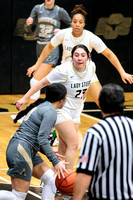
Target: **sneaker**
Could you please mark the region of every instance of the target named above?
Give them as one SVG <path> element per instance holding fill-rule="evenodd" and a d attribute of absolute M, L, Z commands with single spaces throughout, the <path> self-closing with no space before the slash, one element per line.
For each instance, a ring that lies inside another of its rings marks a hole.
<path fill-rule="evenodd" d="M 52 135 L 52 134 L 51 132 L 48 139 L 49 141 L 51 146 L 55 146 L 59 144 L 57 137 Z"/>
<path fill-rule="evenodd" d="M 21 124 L 23 121 L 25 116 L 24 116 L 17 121 L 18 122 Z M 14 120 L 16 117 L 16 115 L 11 115 L 11 118 Z"/>
<path fill-rule="evenodd" d="M 59 143 L 58 138 L 57 140 L 57 136 L 54 140 L 54 141 L 52 145 L 53 146 L 57 146 Z"/>
<path fill-rule="evenodd" d="M 62 193 L 62 200 L 72 200 L 73 196 L 71 195 L 63 195 Z"/>
<path fill-rule="evenodd" d="M 41 189 L 43 189 L 44 185 L 44 181 L 43 183 L 42 181 L 39 187 Z"/>
<path fill-rule="evenodd" d="M 61 194 L 57 189 L 55 196 L 56 197 L 60 196 L 61 198 Z"/>
<path fill-rule="evenodd" d="M 51 146 L 57 146 L 59 143 L 57 138 L 56 131 L 54 128 L 52 128 L 51 133 L 49 135 L 49 139 L 48 139 L 50 143 Z"/>

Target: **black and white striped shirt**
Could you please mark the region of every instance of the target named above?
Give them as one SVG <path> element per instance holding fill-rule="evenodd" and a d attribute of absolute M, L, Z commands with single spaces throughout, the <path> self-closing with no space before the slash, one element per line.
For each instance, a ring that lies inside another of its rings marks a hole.
<path fill-rule="evenodd" d="M 133 199 L 133 122 L 130 118 L 123 116 L 113 116 L 111 117 L 107 117 L 99 122 L 92 127 L 86 132 L 81 150 L 79 159 L 77 167 L 77 172 L 92 175 L 91 183 L 89 189 L 89 196 L 99 199 L 113 199 L 117 200 L 126 199 Z"/>

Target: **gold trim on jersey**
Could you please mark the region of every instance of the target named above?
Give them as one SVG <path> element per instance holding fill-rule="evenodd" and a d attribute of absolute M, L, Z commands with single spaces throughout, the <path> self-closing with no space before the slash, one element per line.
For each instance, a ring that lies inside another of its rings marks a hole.
<path fill-rule="evenodd" d="M 88 72 L 88 69 L 87 64 L 85 68 L 86 72 L 84 76 L 83 77 L 79 75 L 77 70 L 76 70 L 73 65 L 72 63 L 72 67 L 77 76 L 81 79 L 84 79 L 86 76 Z"/>
<path fill-rule="evenodd" d="M 29 166 L 32 172 L 33 166 L 32 161 L 25 149 L 23 148 L 21 144 L 19 144 L 17 149 L 18 151 L 23 157 Z"/>
<path fill-rule="evenodd" d="M 56 6 L 59 11 L 60 8 L 57 4 Z"/>
<path fill-rule="evenodd" d="M 81 43 L 83 40 L 85 36 L 86 32 L 84 29 L 83 34 L 83 35 L 80 41 L 79 42 L 75 42 L 72 37 L 72 31 L 70 34 L 70 38 L 72 42 L 76 45 L 81 44 Z M 74 36 L 73 35 L 73 37 L 74 37 Z"/>
<path fill-rule="evenodd" d="M 41 5 L 40 3 L 40 8 L 43 7 L 44 3 L 42 3 Z"/>

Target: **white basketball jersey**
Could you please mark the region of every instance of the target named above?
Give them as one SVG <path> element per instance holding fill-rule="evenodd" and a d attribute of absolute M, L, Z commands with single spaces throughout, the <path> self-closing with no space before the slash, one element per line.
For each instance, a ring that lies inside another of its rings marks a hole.
<path fill-rule="evenodd" d="M 92 78 L 95 73 L 95 66 L 94 62 L 90 61 L 91 62 L 86 65 L 86 69 L 82 72 L 77 72 L 73 66 L 72 60 L 58 66 L 52 70 L 52 72 L 46 76 L 47 80 L 51 83 L 55 83 L 58 82 L 66 86 L 67 90 L 67 101 L 65 105 L 65 107 L 72 109 L 77 109 L 82 108 L 83 104 L 83 95 L 88 88 L 90 84 Z"/>
<path fill-rule="evenodd" d="M 67 61 L 71 60 L 71 51 L 74 46 L 80 44 L 84 44 L 88 49 L 91 52 L 93 48 L 99 53 L 100 53 L 106 49 L 106 45 L 103 42 L 99 37 L 95 35 L 91 32 L 87 30 L 83 30 L 83 34 L 79 37 L 74 37 L 72 34 L 72 28 L 68 28 L 60 31 L 51 39 L 51 44 L 55 47 L 59 45 L 60 44 L 62 44 L 63 48 L 62 63 L 66 62 Z"/>

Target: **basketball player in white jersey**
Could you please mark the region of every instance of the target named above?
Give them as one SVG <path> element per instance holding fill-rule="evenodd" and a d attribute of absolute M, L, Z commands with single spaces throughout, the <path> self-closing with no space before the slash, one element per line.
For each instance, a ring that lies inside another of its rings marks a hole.
<path fill-rule="evenodd" d="M 54 83 L 60 83 L 64 85 L 67 89 L 67 100 L 65 104 L 63 109 L 57 109 L 57 119 L 55 127 L 59 135 L 59 150 L 58 148 L 59 153 L 65 156 L 67 162 L 70 163 L 65 167 L 72 170 L 73 168 L 76 154 L 78 146 L 78 134 L 77 136 L 80 120 L 80 115 L 82 111 L 84 101 L 83 100 L 83 95 L 89 87 L 91 82 L 95 79 L 95 63 L 91 61 L 90 56 L 88 49 L 85 45 L 79 44 L 74 47 L 72 51 L 72 61 L 69 61 L 62 64 L 53 69 L 48 75 L 41 80 L 35 85 L 25 94 L 23 98 L 16 102 L 16 108 L 20 110 L 25 103 L 27 99 L 36 92 L 47 85 Z"/>
<path fill-rule="evenodd" d="M 129 74 L 125 72 L 117 57 L 104 43 L 100 38 L 89 31 L 84 29 L 85 23 L 86 14 L 87 14 L 82 5 L 76 5 L 73 11 L 72 10 L 71 20 L 72 18 L 71 24 L 72 28 L 68 28 L 60 31 L 56 34 L 46 46 L 43 50 L 40 56 L 35 65 L 28 69 L 27 75 L 30 77 L 33 72 L 39 73 L 38 72 L 39 69 L 40 71 L 40 67 L 39 67 L 43 60 L 52 50 L 60 44 L 64 45 L 63 46 L 63 53 L 62 62 L 65 62 L 71 59 L 71 50 L 75 45 L 79 44 L 83 44 L 87 46 L 90 52 L 94 49 L 99 53 L 103 54 L 112 64 L 118 71 L 124 83 L 130 82 L 128 83 L 132 84 L 133 82 L 133 75 Z M 98 99 L 99 93 L 101 89 L 101 86 L 97 78 L 96 81 L 92 83 L 91 84 L 89 90 L 88 89 L 89 94 L 94 100 L 98 105 Z"/>

